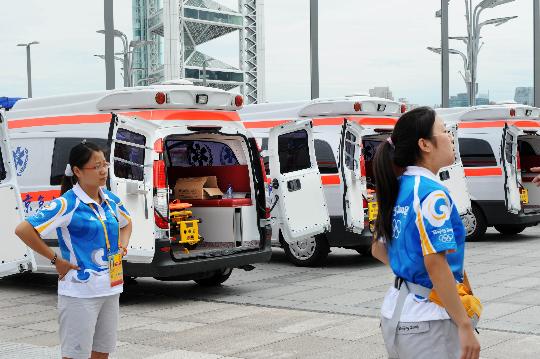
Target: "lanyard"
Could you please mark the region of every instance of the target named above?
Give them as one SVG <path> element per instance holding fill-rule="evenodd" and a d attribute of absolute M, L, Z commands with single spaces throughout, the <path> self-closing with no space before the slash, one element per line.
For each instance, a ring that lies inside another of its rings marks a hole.
<path fill-rule="evenodd" d="M 107 230 L 106 225 L 102 219 L 99 213 L 99 211 L 94 208 L 94 204 L 92 203 L 87 204 L 89 205 L 89 206 L 92 210 L 103 227 L 108 255 L 110 254 L 110 244 Z M 105 200 L 106 203 L 109 209 L 109 210 L 114 217 L 118 224 L 118 219 L 111 207 L 108 201 L 109 200 Z M 120 229 L 119 227 L 118 234 L 118 245 L 120 248 Z M 106 218 L 106 214 L 105 212 L 105 216 Z"/>

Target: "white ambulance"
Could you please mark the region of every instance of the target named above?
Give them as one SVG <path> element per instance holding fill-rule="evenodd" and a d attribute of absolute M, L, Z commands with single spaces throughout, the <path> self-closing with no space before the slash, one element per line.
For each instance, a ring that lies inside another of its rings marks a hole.
<path fill-rule="evenodd" d="M 11 155 L 11 149 L 7 131 L 7 124 L 4 110 L 0 108 L 0 199 L 2 202 L 0 209 L 0 228 L 2 228 L 2 237 L 1 241 L 2 249 L 0 252 L 0 277 L 8 275 L 23 272 L 35 268 L 34 254 L 15 234 L 15 228 L 24 218 L 21 198 L 17 183 L 17 177 Z"/>
<path fill-rule="evenodd" d="M 298 266 L 311 266 L 321 263 L 327 256 L 331 247 L 341 247 L 355 250 L 362 254 L 369 254 L 372 238 L 371 226 L 375 218 L 376 212 L 375 186 L 372 168 L 373 157 L 377 148 L 391 133 L 398 118 L 406 109 L 404 105 L 386 99 L 357 95 L 340 98 L 293 102 L 259 104 L 245 106 L 240 112 L 240 116 L 246 128 L 252 131 L 260 142 L 263 149 L 273 150 L 271 141 L 267 139 L 275 126 L 307 120 L 312 121 L 315 140 L 315 153 L 331 220 L 331 231 L 305 240 L 290 239 L 278 225 L 284 221 L 277 220 L 273 228 L 272 245 L 283 247 L 289 260 Z M 466 225 L 470 218 L 470 202 L 467 192 L 461 162 L 456 150 L 456 162 L 439 173 L 441 180 L 450 190 Z M 306 216 L 310 216 L 310 208 L 304 205 L 303 210 Z M 271 212 L 273 217 L 285 217 L 276 210 Z M 274 177 L 275 172 L 271 167 L 268 176 Z M 352 203 L 357 198 L 363 199 L 357 205 Z M 270 200 L 275 204 L 276 198 L 271 195 Z M 455 133 L 456 127 L 451 125 L 451 130 Z M 270 185 L 270 192 L 276 186 Z"/>
<path fill-rule="evenodd" d="M 237 113 L 243 101 L 241 96 L 217 89 L 195 86 L 186 80 L 159 85 L 19 101 L 9 113 L 8 124 L 13 143 L 13 154 L 25 215 L 30 215 L 60 194 L 59 188 L 71 148 L 85 139 L 110 149 L 111 163 L 109 188 L 118 195 L 131 213 L 134 228 L 124 266 L 125 275 L 135 277 L 153 277 L 164 280 L 191 280 L 208 285 L 220 284 L 229 277 L 233 268 L 253 269 L 252 263 L 269 261 L 271 254 L 270 229 L 265 193 L 265 174 L 256 141 L 241 123 Z M 216 176 L 219 191 L 224 193 L 231 187 L 230 198 L 205 198 L 181 201 L 190 203 L 193 217 L 201 220 L 197 228 L 203 241 L 180 246 L 171 234 L 172 212 L 168 211 L 177 179 Z M 316 171 L 310 171 L 313 144 L 306 140 L 308 168 L 302 175 L 302 186 L 295 191 L 293 200 L 308 203 L 317 211 L 325 214 L 321 191 L 319 203 L 312 193 L 313 183 L 320 187 L 320 179 Z M 324 232 L 323 224 L 308 229 L 298 228 L 298 219 L 292 214 L 284 223 L 293 238 Z M 309 126 L 293 124 L 274 131 L 273 136 L 287 136 L 300 128 L 311 136 Z M 44 259 L 36 255 L 37 266 L 32 267 L 33 271 L 50 272 L 55 269 Z M 58 248 L 57 238 L 51 237 L 46 240 L 51 247 Z M 322 224 L 328 217 L 320 216 Z M 285 182 L 291 176 L 283 174 Z"/>
<path fill-rule="evenodd" d="M 438 109 L 438 113 L 447 123 L 458 124 L 459 148 L 471 197 L 474 218 L 469 240 L 480 239 L 484 234 L 487 227 L 494 226 L 497 231 L 504 234 L 516 234 L 522 232 L 526 227 L 535 225 L 540 222 L 540 192 L 531 181 L 536 175 L 529 171 L 531 167 L 540 166 L 540 109 L 518 104 L 506 104 L 460 108 Z"/>

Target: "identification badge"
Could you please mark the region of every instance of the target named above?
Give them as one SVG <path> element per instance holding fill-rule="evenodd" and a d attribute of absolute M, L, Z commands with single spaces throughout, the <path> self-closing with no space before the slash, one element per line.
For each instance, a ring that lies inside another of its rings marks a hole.
<path fill-rule="evenodd" d="M 122 258 L 122 254 L 118 253 L 113 255 L 109 255 L 108 259 L 109 265 L 109 271 L 111 287 L 115 287 L 115 286 L 123 284 L 123 277 Z"/>

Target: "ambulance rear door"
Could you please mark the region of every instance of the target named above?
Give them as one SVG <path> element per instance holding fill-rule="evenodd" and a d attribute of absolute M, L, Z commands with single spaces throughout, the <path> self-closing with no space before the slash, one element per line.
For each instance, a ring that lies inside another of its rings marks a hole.
<path fill-rule="evenodd" d="M 24 216 L 22 202 L 16 179 L 16 174 L 12 158 L 11 153 L 7 130 L 7 124 L 4 111 L 0 109 L 0 204 L 0 227 L 2 231 L 0 258 L 0 277 L 21 272 L 28 270 L 36 270 L 36 265 L 33 251 L 22 242 L 14 233 L 17 225 L 24 220 Z"/>
<path fill-rule="evenodd" d="M 507 209 L 510 213 L 517 214 L 521 209 L 521 201 L 520 192 L 521 188 L 519 180 L 517 165 L 517 140 L 522 131 L 516 127 L 505 124 L 502 135 L 501 152 L 500 158 L 502 167 L 503 167 L 504 177 L 505 202 Z"/>
<path fill-rule="evenodd" d="M 272 201 L 277 207 L 276 217 L 279 222 L 284 239 L 289 243 L 307 238 L 330 231 L 330 220 L 320 175 L 315 155 L 314 142 L 312 130 L 312 123 L 309 119 L 304 121 L 292 122 L 275 127 L 270 130 L 268 147 L 270 171 L 272 178 Z"/>
<path fill-rule="evenodd" d="M 340 150 L 340 173 L 343 186 L 343 194 L 342 198 L 343 212 L 343 217 L 345 228 L 349 231 L 360 234 L 363 230 L 365 217 L 363 205 L 364 195 L 367 189 L 366 179 L 361 172 L 362 150 L 362 132 L 363 128 L 357 123 L 344 119 L 341 133 Z"/>
<path fill-rule="evenodd" d="M 117 195 L 130 213 L 134 229 L 130 239 L 128 254 L 125 258 L 128 262 L 149 263 L 153 260 L 155 250 L 153 196 L 152 178 L 153 174 L 153 144 L 154 134 L 159 126 L 149 121 L 129 116 L 113 114 L 110 125 L 108 139 L 111 150 L 111 156 L 110 183 L 111 191 Z"/>
<path fill-rule="evenodd" d="M 466 182 L 465 174 L 459 151 L 459 143 L 457 139 L 457 131 L 458 127 L 457 124 L 447 125 L 447 130 L 452 134 L 454 147 L 455 159 L 453 164 L 449 166 L 441 168 L 438 174 L 441 181 L 448 189 L 452 199 L 457 208 L 459 214 L 463 215 L 471 212 L 471 202 Z"/>

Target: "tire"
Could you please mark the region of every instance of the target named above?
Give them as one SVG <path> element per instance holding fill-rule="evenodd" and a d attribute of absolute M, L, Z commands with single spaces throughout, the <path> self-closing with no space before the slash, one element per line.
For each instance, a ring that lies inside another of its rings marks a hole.
<path fill-rule="evenodd" d="M 472 216 L 470 224 L 472 226 L 467 234 L 466 240 L 472 242 L 480 240 L 484 235 L 487 229 L 486 220 L 482 211 L 476 204 L 472 204 Z"/>
<path fill-rule="evenodd" d="M 369 257 L 373 257 L 372 256 L 371 246 L 367 246 L 369 247 L 360 247 L 354 248 L 357 252 L 363 256 Z"/>
<path fill-rule="evenodd" d="M 326 238 L 324 235 L 320 235 L 289 244 L 280 235 L 281 242 L 288 260 L 297 266 L 302 267 L 308 267 L 317 266 L 325 260 L 329 252 L 329 246 Z"/>
<path fill-rule="evenodd" d="M 231 276 L 233 269 L 231 268 L 225 268 L 225 269 L 217 271 L 211 276 L 207 278 L 193 280 L 201 286 L 206 287 L 212 287 L 219 286 L 225 282 Z"/>
<path fill-rule="evenodd" d="M 499 232 L 502 234 L 507 235 L 513 235 L 521 233 L 527 226 L 523 225 L 511 224 L 507 225 L 495 225 L 494 228 Z"/>

